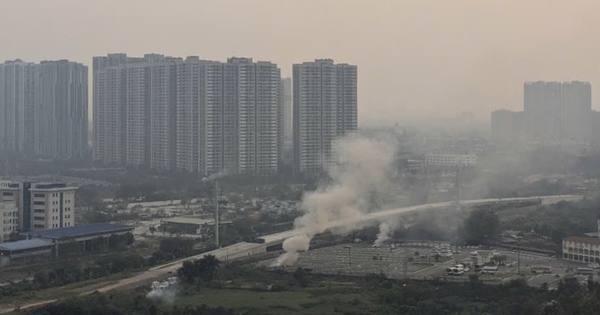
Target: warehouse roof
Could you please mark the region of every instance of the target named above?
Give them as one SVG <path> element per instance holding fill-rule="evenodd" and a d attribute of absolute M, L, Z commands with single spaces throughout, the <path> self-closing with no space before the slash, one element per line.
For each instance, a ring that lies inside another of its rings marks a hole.
<path fill-rule="evenodd" d="M 29 235 L 33 237 L 49 239 L 53 239 L 72 238 L 114 233 L 131 231 L 134 227 L 126 225 L 109 223 L 93 223 L 95 224 L 84 225 L 80 225 L 69 227 L 28 232 Z"/>
<path fill-rule="evenodd" d="M 25 240 L 19 241 L 0 244 L 0 251 L 15 251 L 31 249 L 52 246 L 52 242 L 42 239 L 33 239 L 29 240 Z"/>

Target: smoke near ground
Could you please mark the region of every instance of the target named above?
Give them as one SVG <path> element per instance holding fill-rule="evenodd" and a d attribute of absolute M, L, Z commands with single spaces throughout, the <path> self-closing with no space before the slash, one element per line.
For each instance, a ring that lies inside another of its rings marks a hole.
<path fill-rule="evenodd" d="M 300 205 L 305 214 L 295 220 L 294 226 L 299 235 L 289 238 L 283 242 L 283 248 L 286 252 L 275 262 L 279 266 L 288 266 L 294 264 L 298 257 L 298 252 L 308 250 L 311 239 L 317 234 L 322 233 L 333 222 L 353 221 L 376 209 L 384 207 L 388 200 L 392 197 L 396 172 L 394 163 L 395 159 L 395 147 L 391 141 L 384 139 L 370 139 L 363 137 L 354 137 L 336 142 L 334 146 L 334 166 L 326 169 L 331 181 L 319 187 L 316 191 L 306 194 Z M 331 232 L 338 234 L 344 234 L 361 227 L 361 223 L 351 223 L 342 225 Z"/>
<path fill-rule="evenodd" d="M 172 304 L 176 300 L 177 294 L 179 290 L 179 286 L 178 279 L 173 277 L 164 282 L 154 281 L 151 287 L 151 291 L 147 293 L 147 298 L 151 299 L 165 303 Z"/>

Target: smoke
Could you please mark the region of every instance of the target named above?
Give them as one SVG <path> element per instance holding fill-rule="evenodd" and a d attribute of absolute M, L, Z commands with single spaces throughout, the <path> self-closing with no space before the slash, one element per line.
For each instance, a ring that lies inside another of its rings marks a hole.
<path fill-rule="evenodd" d="M 375 242 L 374 241 L 374 245 L 378 247 L 382 245 L 388 240 L 389 240 L 392 235 L 393 231 L 394 233 L 395 226 L 387 222 L 384 222 L 380 224 L 379 229 L 379 233 Z"/>
<path fill-rule="evenodd" d="M 204 182 L 211 181 L 225 177 L 226 177 L 232 173 L 230 172 L 226 171 L 221 171 L 210 175 L 207 177 L 203 177 L 202 180 Z"/>
<path fill-rule="evenodd" d="M 284 253 L 275 263 L 280 266 L 288 266 L 294 264 L 298 257 L 298 252 L 308 250 L 311 240 L 315 235 L 323 232 L 333 222 L 341 222 L 348 221 L 348 224 L 342 224 L 332 232 L 338 234 L 343 234 L 359 228 L 365 224 L 357 223 L 362 221 L 356 219 L 363 217 L 366 213 L 384 207 L 393 195 L 394 186 L 393 182 L 397 173 L 394 166 L 395 156 L 395 145 L 388 139 L 370 139 L 363 137 L 353 137 L 334 142 L 332 164 L 326 170 L 330 179 L 327 184 L 319 186 L 316 191 L 306 194 L 301 203 L 301 208 L 305 213 L 294 221 L 294 226 L 299 236 L 291 237 L 283 242 Z"/>
<path fill-rule="evenodd" d="M 163 282 L 155 281 L 152 283 L 151 290 L 147 295 L 147 298 L 171 304 L 174 303 L 176 297 L 179 290 L 178 279 L 175 277 L 173 277 Z"/>

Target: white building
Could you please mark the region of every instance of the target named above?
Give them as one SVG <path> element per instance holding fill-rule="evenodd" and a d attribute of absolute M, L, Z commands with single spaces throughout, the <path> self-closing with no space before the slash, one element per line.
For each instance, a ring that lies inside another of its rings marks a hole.
<path fill-rule="evenodd" d="M 6 181 L 0 181 L 0 202 L 7 202 L 16 206 L 18 210 L 17 217 L 17 230 L 21 232 L 26 231 L 44 229 L 49 229 L 73 226 L 75 223 L 75 193 L 78 187 L 69 187 L 65 184 L 61 183 L 32 183 L 28 182 L 18 183 Z"/>
<path fill-rule="evenodd" d="M 313 62 L 308 62 L 293 65 L 293 126 L 294 168 L 296 173 L 317 173 L 332 163 L 333 144 L 336 139 L 356 132 L 357 128 L 357 66 L 345 64 L 334 64 L 333 60 L 327 59 L 321 59 Z"/>
<path fill-rule="evenodd" d="M 109 55 L 94 58 L 94 75 L 95 81 L 94 110 L 96 117 L 95 147 L 94 151 L 96 159 L 109 163 L 144 165 L 161 170 L 176 169 L 208 175 L 216 173 L 227 173 L 272 174 L 278 172 L 280 122 L 279 117 L 279 93 L 280 71 L 275 64 L 268 62 L 254 62 L 248 58 L 231 58 L 225 63 L 201 60 L 197 56 L 184 59 L 167 57 L 160 55 L 147 55 L 142 58 L 130 58 L 124 55 Z"/>
<path fill-rule="evenodd" d="M 585 237 L 577 236 L 571 236 L 563 239 L 563 246 L 562 250 L 563 254 L 563 259 L 568 260 L 582 262 L 595 262 L 600 263 L 600 238 Z"/>
<path fill-rule="evenodd" d="M 32 230 L 39 230 L 69 227 L 75 225 L 75 192 L 78 187 L 69 187 L 64 184 L 58 183 L 37 183 L 32 185 L 30 189 L 31 199 L 31 222 Z"/>
<path fill-rule="evenodd" d="M 0 243 L 7 242 L 10 238 L 10 234 L 18 232 L 18 209 L 17 205 L 13 202 L 9 201 L 0 201 Z"/>
<path fill-rule="evenodd" d="M 425 154 L 425 164 L 433 166 L 445 166 L 443 167 L 452 166 L 471 166 L 476 165 L 477 161 L 477 156 L 472 154 Z"/>

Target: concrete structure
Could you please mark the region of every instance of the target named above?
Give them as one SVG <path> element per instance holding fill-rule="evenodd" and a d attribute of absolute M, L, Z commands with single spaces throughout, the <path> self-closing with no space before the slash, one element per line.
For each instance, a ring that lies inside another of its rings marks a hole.
<path fill-rule="evenodd" d="M 209 234 L 214 229 L 215 223 L 215 219 L 206 219 L 191 217 L 174 217 L 161 220 L 161 225 L 164 225 L 167 229 L 167 234 L 170 227 L 182 233 L 187 234 Z M 220 225 L 229 224 L 233 223 L 230 221 L 219 221 Z"/>
<path fill-rule="evenodd" d="M 88 73 L 87 67 L 81 64 L 64 60 L 56 61 L 44 61 L 39 64 L 29 63 L 18 60 L 0 64 L 0 150 L 10 153 L 57 160 L 80 160 L 88 158 Z"/>
<path fill-rule="evenodd" d="M 18 227 L 18 209 L 17 205 L 13 202 L 9 201 L 0 201 L 0 243 L 2 243 L 10 240 L 11 233 L 17 233 Z"/>
<path fill-rule="evenodd" d="M 100 238 L 104 238 L 107 243 L 112 235 L 124 235 L 133 231 L 134 227 L 126 225 L 107 223 L 93 223 L 95 224 L 81 225 L 55 229 L 39 230 L 22 233 L 26 236 L 28 240 L 44 240 L 50 243 L 54 246 L 53 250 L 53 254 L 56 258 L 59 255 L 60 245 L 72 243 L 79 243 L 83 252 L 86 252 L 86 242 Z"/>
<path fill-rule="evenodd" d="M 524 112 L 516 112 L 503 109 L 499 110 L 493 111 L 491 115 L 491 136 L 494 141 L 502 143 L 509 143 L 516 144 L 521 143 L 524 137 L 524 132 L 525 128 L 524 121 Z"/>
<path fill-rule="evenodd" d="M 281 142 L 280 85 L 280 71 L 275 64 L 268 62 L 255 62 L 249 58 L 231 58 L 225 63 L 203 60 L 197 57 L 173 58 L 160 55 L 146 55 L 142 58 L 131 58 L 121 54 L 116 54 L 105 57 L 94 57 L 94 82 L 95 141 L 94 154 L 95 158 L 104 162 L 137 166 L 145 165 L 160 170 L 183 170 L 208 175 L 217 173 L 270 174 L 277 173 Z"/>
<path fill-rule="evenodd" d="M 581 82 L 577 81 L 560 83 L 561 82 L 525 82 L 524 89 L 524 110 L 527 139 L 547 143 L 561 143 L 565 141 L 589 141 L 591 137 L 591 85 L 587 82 Z"/>
<path fill-rule="evenodd" d="M 313 62 L 308 62 L 293 65 L 293 129 L 294 169 L 296 173 L 308 174 L 321 172 L 323 168 L 333 163 L 333 145 L 335 140 L 355 133 L 357 129 L 357 67 L 349 64 L 334 64 L 333 60 L 327 59 L 320 59 Z"/>
<path fill-rule="evenodd" d="M 78 187 L 69 187 L 65 184 L 61 183 L 37 183 L 32 185 L 30 189 L 31 199 L 31 226 L 32 230 L 52 229 L 75 226 L 75 192 Z"/>
<path fill-rule="evenodd" d="M 600 239 L 596 238 L 577 236 L 571 236 L 563 239 L 562 253 L 563 251 L 563 259 L 568 260 L 582 262 L 593 262 L 600 263 Z"/>
<path fill-rule="evenodd" d="M 12 203 L 18 207 L 18 231 L 25 232 L 34 229 L 38 229 L 59 228 L 75 225 L 75 192 L 78 187 L 69 187 L 63 183 L 35 183 L 27 182 L 19 183 L 7 181 L 0 181 L 0 201 L 7 201 Z"/>
<path fill-rule="evenodd" d="M 292 78 L 281 78 L 281 89 L 280 93 L 282 100 L 281 99 L 282 113 L 282 117 L 283 139 L 288 141 L 292 141 L 293 129 L 293 111 L 292 102 Z"/>
<path fill-rule="evenodd" d="M 0 266 L 4 267 L 9 265 L 16 260 L 16 261 L 31 259 L 37 259 L 45 257 L 51 257 L 53 252 L 54 245 L 50 241 L 39 239 L 33 239 L 31 240 L 27 240 L 8 243 L 0 244 Z"/>
<path fill-rule="evenodd" d="M 452 166 L 471 166 L 476 165 L 477 161 L 477 156 L 472 154 L 425 154 L 425 164 L 432 166 L 443 166 L 447 167 Z"/>

